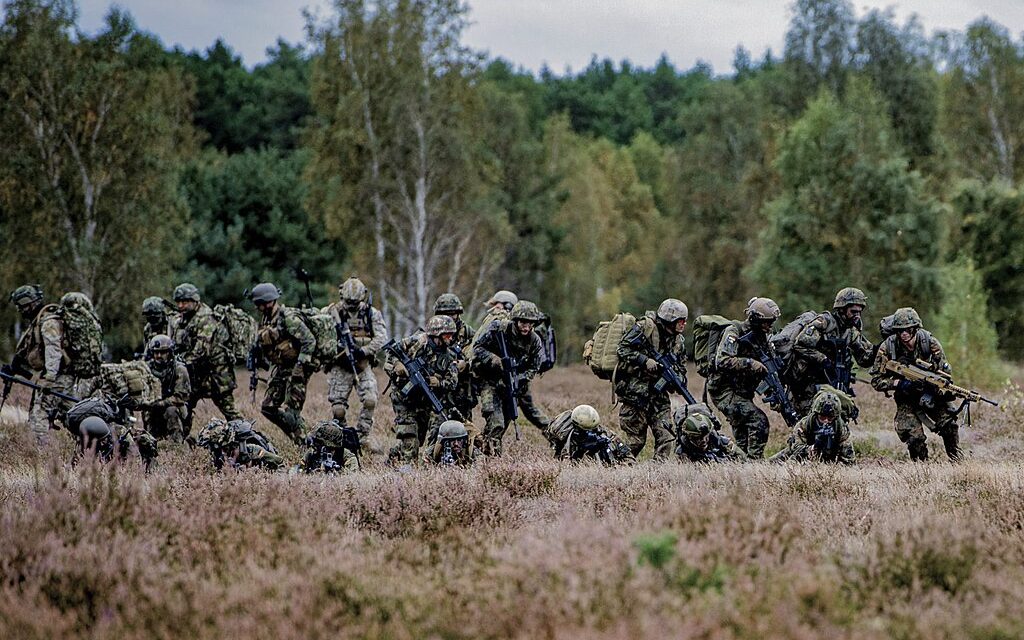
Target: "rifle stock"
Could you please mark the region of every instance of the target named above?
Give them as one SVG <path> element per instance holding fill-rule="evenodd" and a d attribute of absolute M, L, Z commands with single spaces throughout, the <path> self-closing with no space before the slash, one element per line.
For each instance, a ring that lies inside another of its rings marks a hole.
<path fill-rule="evenodd" d="M 980 401 L 998 407 L 999 403 L 984 396 L 979 392 L 954 384 L 951 377 L 947 374 L 929 369 L 931 365 L 919 361 L 917 365 L 903 364 L 895 360 L 887 360 L 883 366 L 883 370 L 911 382 L 919 382 L 930 386 L 938 390 L 960 398 L 968 402 L 976 402 Z"/>

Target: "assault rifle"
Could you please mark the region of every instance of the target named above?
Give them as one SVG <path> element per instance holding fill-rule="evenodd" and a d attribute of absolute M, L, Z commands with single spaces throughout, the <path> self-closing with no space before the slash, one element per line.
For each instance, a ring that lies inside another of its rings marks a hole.
<path fill-rule="evenodd" d="M 781 373 L 784 367 L 784 363 L 780 358 L 769 353 L 767 349 L 756 341 L 750 332 L 738 340 L 748 345 L 755 353 L 756 359 L 766 367 L 767 371 L 759 388 L 765 401 L 782 416 L 788 427 L 794 427 L 799 420 L 799 416 L 792 404 L 787 391 L 781 380 Z"/>
<path fill-rule="evenodd" d="M 817 424 L 817 430 L 814 437 L 813 449 L 823 462 L 835 462 L 838 457 L 835 423 L 826 427 Z"/>
<path fill-rule="evenodd" d="M 517 399 L 519 395 L 519 381 L 517 377 L 517 370 L 518 364 L 515 359 L 511 357 L 503 331 L 498 324 L 495 329 L 496 338 L 500 353 L 502 382 L 504 389 L 501 399 L 501 406 L 504 420 L 513 422 L 516 440 L 522 437 L 517 423 L 518 415 Z"/>
<path fill-rule="evenodd" d="M 249 387 L 253 404 L 256 404 L 256 393 L 259 379 L 258 374 L 258 369 L 262 360 L 262 352 L 259 344 L 253 344 L 250 348 L 246 358 L 246 368 L 250 374 Z"/>
<path fill-rule="evenodd" d="M 430 387 L 424 374 L 424 364 L 420 359 L 410 357 L 396 340 L 392 339 L 382 347 L 384 351 L 393 355 L 403 365 L 406 370 L 408 381 L 399 391 L 403 398 L 407 398 L 418 388 L 430 403 L 434 412 L 441 416 L 445 420 L 449 420 L 450 416 L 444 405 Z"/>
<path fill-rule="evenodd" d="M 966 408 L 967 412 L 967 426 L 971 425 L 970 410 L 970 403 L 980 401 L 998 407 L 999 403 L 983 396 L 980 392 L 956 385 L 948 373 L 936 370 L 933 364 L 918 359 L 916 364 L 903 364 L 895 360 L 890 359 L 885 362 L 882 369 L 912 383 L 928 386 L 939 392 L 951 395 L 963 400 L 956 412 L 958 414 Z"/>
<path fill-rule="evenodd" d="M 543 373 L 552 369 L 556 363 L 557 357 L 557 347 L 555 330 L 548 315 L 541 323 L 546 326 L 545 338 L 542 341 L 542 357 L 538 372 Z"/>
<path fill-rule="evenodd" d="M 335 326 L 341 360 L 347 360 L 353 374 L 358 375 L 356 363 L 357 358 L 356 356 L 359 351 L 349 326 L 347 318 L 342 318 Z"/>
<path fill-rule="evenodd" d="M 832 348 L 832 361 L 831 374 L 826 370 L 825 374 L 829 384 L 852 397 L 856 395 L 852 385 L 852 374 L 849 366 L 850 358 L 850 351 L 849 344 L 844 338 L 830 338 L 826 340 Z"/>
<path fill-rule="evenodd" d="M 611 437 L 591 430 L 584 430 L 576 429 L 571 437 L 571 444 L 573 449 L 570 455 L 570 460 L 580 460 L 584 457 L 588 456 L 610 465 L 614 463 L 616 459 L 614 448 L 614 443 Z"/>
<path fill-rule="evenodd" d="M 31 389 L 35 392 L 51 395 L 64 401 L 76 403 L 82 401 L 78 398 L 32 382 L 21 377 L 17 374 L 25 372 L 10 365 L 3 365 L 0 369 L 0 380 L 3 380 L 2 402 L 0 402 L 0 410 L 10 394 L 12 384 L 19 384 L 27 387 Z"/>

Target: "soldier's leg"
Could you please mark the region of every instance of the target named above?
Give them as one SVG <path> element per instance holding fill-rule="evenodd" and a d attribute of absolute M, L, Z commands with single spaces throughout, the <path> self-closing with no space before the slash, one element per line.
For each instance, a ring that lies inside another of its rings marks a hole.
<path fill-rule="evenodd" d="M 670 403 L 666 403 L 652 408 L 652 413 L 650 421 L 650 425 L 655 447 L 654 460 L 666 460 L 674 455 L 676 440 L 671 415 L 671 407 Z"/>
<path fill-rule="evenodd" d="M 266 419 L 279 428 L 291 438 L 294 426 L 289 420 L 290 416 L 283 408 L 288 392 L 288 385 L 291 371 L 282 371 L 281 367 L 275 366 L 271 369 L 264 398 L 261 407 L 261 413 Z"/>
<path fill-rule="evenodd" d="M 539 429 L 546 435 L 550 419 L 537 405 L 534 400 L 528 383 L 524 388 L 519 398 L 518 405 L 523 416 L 533 425 Z"/>
<path fill-rule="evenodd" d="M 746 454 L 749 454 L 750 439 L 749 426 L 744 417 L 741 397 L 730 390 L 723 390 L 712 394 L 713 403 L 725 416 L 731 427 L 736 445 L 741 450 Z"/>
<path fill-rule="evenodd" d="M 899 439 L 907 445 L 909 454 L 912 461 L 926 461 L 928 457 L 928 449 L 925 434 L 921 420 L 914 408 L 908 405 L 897 403 L 897 411 L 894 418 L 894 426 Z"/>
<path fill-rule="evenodd" d="M 638 457 L 645 445 L 647 437 L 647 428 L 648 422 L 646 412 L 642 409 L 630 403 L 620 401 L 619 415 L 620 427 L 624 435 L 624 440 L 634 457 Z"/>
<path fill-rule="evenodd" d="M 158 439 L 162 439 L 168 437 L 168 426 L 165 421 L 165 409 L 155 409 L 151 410 L 147 410 L 143 412 L 143 422 L 145 430 L 154 437 Z"/>
<path fill-rule="evenodd" d="M 51 416 L 55 410 L 56 404 L 49 396 L 42 394 L 36 394 L 28 413 L 28 423 L 31 430 L 35 437 L 38 444 L 45 444 L 49 439 L 49 435 L 51 420 Z"/>
<path fill-rule="evenodd" d="M 481 407 L 485 421 L 485 425 L 483 438 L 485 454 L 501 456 L 502 451 L 502 440 L 508 427 L 501 408 L 500 397 L 494 386 L 486 384 L 481 395 Z"/>
<path fill-rule="evenodd" d="M 167 438 L 172 442 L 180 444 L 184 442 L 183 417 L 184 408 L 175 406 L 165 407 L 162 413 L 162 420 Z"/>
<path fill-rule="evenodd" d="M 755 459 L 763 459 L 764 450 L 769 438 L 769 423 L 767 415 L 750 399 L 744 398 L 741 407 L 747 425 L 748 437 L 748 457 Z"/>
<path fill-rule="evenodd" d="M 392 395 L 392 402 L 395 413 L 395 420 L 394 431 L 396 439 L 396 444 L 392 451 L 391 457 L 404 464 L 415 464 L 419 446 L 418 434 L 419 426 L 417 411 L 406 406 L 401 400 L 397 393 Z"/>
<path fill-rule="evenodd" d="M 963 453 L 959 446 L 959 421 L 955 406 L 951 403 L 938 403 L 935 409 L 929 412 L 929 416 L 935 423 L 933 430 L 942 438 L 945 450 L 949 459 L 955 463 L 963 459 Z"/>
<path fill-rule="evenodd" d="M 350 369 L 339 366 L 334 366 L 327 372 L 328 390 L 328 401 L 331 405 L 334 419 L 338 420 L 341 425 L 347 425 L 346 417 L 349 399 L 355 383 L 355 377 Z"/>
<path fill-rule="evenodd" d="M 356 384 L 357 393 L 361 403 L 361 407 L 356 427 L 362 439 L 367 437 L 372 433 L 374 415 L 379 395 L 377 381 L 371 366 L 367 363 L 364 368 L 360 370 Z"/>
<path fill-rule="evenodd" d="M 233 368 L 229 365 L 221 367 L 212 373 L 210 380 L 210 398 L 227 421 L 243 419 L 242 415 L 237 409 L 233 393 L 236 386 L 235 374 Z"/>

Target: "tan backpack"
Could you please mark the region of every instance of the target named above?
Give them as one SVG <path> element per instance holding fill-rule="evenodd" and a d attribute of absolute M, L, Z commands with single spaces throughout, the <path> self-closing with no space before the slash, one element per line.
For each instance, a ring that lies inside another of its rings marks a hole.
<path fill-rule="evenodd" d="M 101 364 L 100 369 L 101 383 L 104 390 L 116 399 L 128 395 L 139 404 L 150 404 L 161 399 L 162 395 L 162 388 L 160 380 L 153 374 L 145 361 L 138 360 L 129 362 Z"/>
<path fill-rule="evenodd" d="M 636 318 L 631 314 L 623 312 L 617 314 L 610 320 L 601 322 L 590 340 L 585 344 L 583 352 L 583 359 L 597 377 L 606 380 L 612 379 L 618 364 L 617 349 L 623 337 L 636 323 Z"/>

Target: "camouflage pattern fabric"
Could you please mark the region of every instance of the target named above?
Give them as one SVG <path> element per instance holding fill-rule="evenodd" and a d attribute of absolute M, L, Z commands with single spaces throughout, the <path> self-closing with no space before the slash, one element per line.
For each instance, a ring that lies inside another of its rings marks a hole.
<path fill-rule="evenodd" d="M 302 320 L 298 310 L 277 304 L 268 315 L 262 317 L 258 330 L 258 340 L 264 355 L 273 365 L 260 412 L 294 441 L 300 443 L 304 438 L 306 426 L 301 414 L 306 398 L 308 380 L 317 369 L 315 359 L 316 339 Z"/>
<path fill-rule="evenodd" d="M 754 394 L 763 374 L 759 372 L 761 364 L 754 358 L 756 354 L 752 347 L 739 339 L 751 331 L 751 324 L 749 320 L 724 329 L 715 357 L 715 368 L 708 378 L 707 389 L 714 404 L 726 417 L 731 426 L 736 444 L 751 459 L 761 459 L 769 436 L 769 418 L 753 401 Z M 765 350 L 772 350 L 771 345 L 763 335 L 757 338 Z"/>
<path fill-rule="evenodd" d="M 548 428 L 548 439 L 554 450 L 555 459 L 572 460 L 582 456 L 575 449 L 576 435 L 585 430 L 580 430 L 572 420 L 572 410 L 566 410 L 552 419 Z M 616 456 L 614 464 L 626 464 L 635 462 L 635 458 L 627 444 L 620 439 L 617 435 L 599 425 L 587 431 L 596 435 L 609 437 L 612 441 L 611 447 Z M 593 454 L 587 456 L 593 458 Z"/>
<path fill-rule="evenodd" d="M 830 341 L 837 340 L 846 342 L 849 346 L 847 360 L 844 364 L 851 372 L 854 362 L 862 367 L 869 368 L 873 364 L 874 346 L 857 327 L 844 327 L 835 311 L 823 312 L 805 328 L 798 338 L 793 350 L 795 356 L 787 371 L 786 382 L 793 396 L 794 407 L 800 415 L 806 415 L 810 410 L 812 401 L 818 390 L 818 385 L 831 384 L 823 372 L 828 364 L 835 356 L 830 346 Z"/>
<path fill-rule="evenodd" d="M 358 375 L 354 374 L 347 362 L 342 362 L 344 354 L 340 355 L 338 360 L 326 364 L 328 383 L 328 400 L 331 404 L 334 418 L 345 425 L 351 395 L 354 389 L 361 405 L 356 427 L 362 439 L 372 434 L 374 413 L 379 399 L 378 385 L 372 369 L 378 353 L 388 339 L 388 332 L 381 313 L 374 307 L 365 308 L 365 303 L 360 307 L 362 312 L 350 313 L 343 303 L 339 301 L 325 307 L 322 311 L 332 316 L 336 324 L 343 319 L 347 320 L 355 343 L 363 352 L 363 357 L 356 360 L 355 364 Z"/>
<path fill-rule="evenodd" d="M 176 443 L 184 442 L 188 400 L 191 395 L 191 387 L 187 367 L 179 361 L 175 360 L 162 367 L 157 363 L 150 363 L 150 369 L 161 382 L 161 398 L 155 402 L 139 407 L 143 412 L 144 423 L 147 431 L 157 439 L 168 439 Z"/>
<path fill-rule="evenodd" d="M 817 399 L 827 392 L 821 392 L 815 396 L 812 410 L 795 425 L 785 448 L 770 458 L 771 462 L 821 460 L 823 453 L 837 462 L 848 465 L 854 463 L 855 455 L 852 446 L 849 441 L 850 431 L 847 423 L 840 415 L 836 416 L 834 422 L 830 425 L 823 424 L 819 419 L 819 413 L 817 405 Z M 822 428 L 831 428 L 834 432 L 834 445 L 832 452 L 821 452 L 815 449 L 815 445 L 819 432 Z"/>
<path fill-rule="evenodd" d="M 186 435 L 190 432 L 195 409 L 201 399 L 210 399 L 226 420 L 237 420 L 243 417 L 236 407 L 233 392 L 236 387 L 236 382 L 232 359 L 226 344 L 227 331 L 208 305 L 200 303 L 196 311 L 182 314 L 171 336 L 175 343 L 177 357 L 188 367 L 191 391 L 187 404 L 188 409 L 184 428 Z"/>
<path fill-rule="evenodd" d="M 675 451 L 680 461 L 698 463 L 729 462 L 738 462 L 745 461 L 747 457 L 730 438 L 714 430 L 708 435 L 706 440 L 696 438 L 684 433 L 679 438 Z"/>

